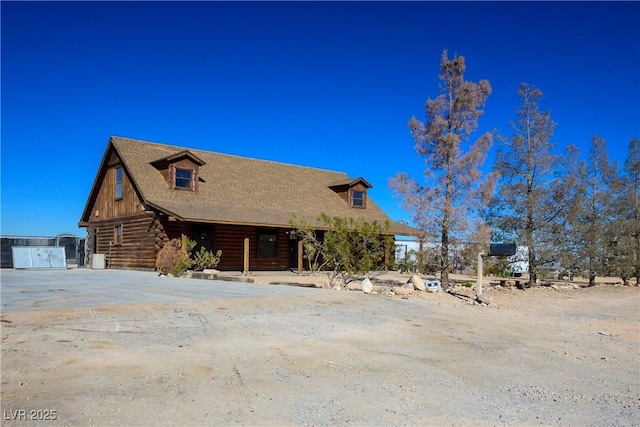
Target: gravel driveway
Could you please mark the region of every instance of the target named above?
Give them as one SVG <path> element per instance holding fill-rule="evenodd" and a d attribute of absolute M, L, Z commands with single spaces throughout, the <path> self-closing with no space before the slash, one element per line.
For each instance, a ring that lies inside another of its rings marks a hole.
<path fill-rule="evenodd" d="M 71 310 L 48 310 L 2 313 L 2 410 L 5 426 L 52 425 L 80 426 L 209 425 L 560 425 L 573 426 L 636 425 L 640 416 L 639 288 L 602 287 L 586 289 L 494 292 L 492 306 L 470 305 L 447 294 L 430 294 L 408 299 L 355 292 L 290 288 L 299 295 L 189 302 L 171 301 Z"/>
<path fill-rule="evenodd" d="M 2 269 L 0 272 L 2 312 L 27 311 L 50 309 L 66 309 L 147 303 L 199 301 L 229 299 L 305 295 L 320 291 L 316 289 L 285 286 L 273 286 L 259 285 L 236 282 L 175 278 L 160 276 L 154 272 L 115 270 L 70 269 L 64 270 L 24 270 Z"/>

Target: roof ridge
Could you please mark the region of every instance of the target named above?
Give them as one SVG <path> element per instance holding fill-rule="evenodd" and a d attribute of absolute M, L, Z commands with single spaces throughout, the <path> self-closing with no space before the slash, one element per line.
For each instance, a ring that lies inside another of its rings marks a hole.
<path fill-rule="evenodd" d="M 290 163 L 272 160 L 260 159 L 258 158 L 226 153 L 191 147 L 182 146 L 151 141 L 137 139 L 112 135 L 111 138 L 116 139 L 125 140 L 159 146 L 172 149 L 195 151 L 206 152 L 204 153 L 213 154 L 231 157 L 247 160 L 270 163 L 298 168 L 309 169 L 313 169 L 315 170 L 342 174 L 348 177 L 350 176 L 346 172 L 310 166 L 306 166 Z"/>

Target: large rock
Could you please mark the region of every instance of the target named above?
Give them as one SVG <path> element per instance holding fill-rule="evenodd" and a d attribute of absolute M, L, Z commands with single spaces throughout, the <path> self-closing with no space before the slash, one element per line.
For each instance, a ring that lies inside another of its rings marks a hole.
<path fill-rule="evenodd" d="M 373 289 L 373 285 L 369 278 L 366 278 L 362 280 L 361 285 L 362 290 L 365 294 L 369 294 L 371 293 Z"/>
<path fill-rule="evenodd" d="M 395 294 L 397 295 L 404 296 L 410 295 L 414 292 L 413 291 L 412 289 L 401 286 L 394 286 L 392 289 Z"/>
<path fill-rule="evenodd" d="M 408 282 L 413 284 L 414 288 L 420 291 L 425 291 L 426 289 L 424 282 L 420 276 L 416 275 L 412 275 L 409 280 L 410 281 Z"/>

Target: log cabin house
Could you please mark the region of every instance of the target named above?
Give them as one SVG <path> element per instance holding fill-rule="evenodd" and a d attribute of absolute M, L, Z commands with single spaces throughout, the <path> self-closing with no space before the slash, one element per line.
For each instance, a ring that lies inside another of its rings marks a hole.
<path fill-rule="evenodd" d="M 170 239 L 189 237 L 208 250 L 223 250 L 221 261 L 217 268 L 221 270 L 286 270 L 299 267 L 299 244 L 289 222 L 294 214 L 316 225 L 320 212 L 339 217 L 364 217 L 367 221 L 390 222 L 392 234 L 411 234 L 412 230 L 404 224 L 392 221 L 368 196 L 367 191 L 372 186 L 363 178 L 350 178 L 344 173 L 242 157 L 118 137 L 110 137 L 79 224 L 87 229 L 87 245 L 90 265 L 92 254 L 105 254 L 111 268 L 136 269 L 154 269 L 157 253 Z"/>

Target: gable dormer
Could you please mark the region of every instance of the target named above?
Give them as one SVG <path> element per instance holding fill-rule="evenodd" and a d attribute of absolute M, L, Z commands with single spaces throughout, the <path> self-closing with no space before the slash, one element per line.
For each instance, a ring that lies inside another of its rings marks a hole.
<path fill-rule="evenodd" d="M 157 160 L 150 163 L 162 174 L 170 189 L 174 190 L 193 191 L 197 191 L 197 187 L 199 178 L 199 168 L 205 165 L 205 162 L 188 150 L 184 150 L 179 152 Z"/>
<path fill-rule="evenodd" d="M 328 187 L 335 192 L 347 203 L 350 208 L 361 209 L 366 209 L 367 205 L 367 190 L 373 187 L 363 177 L 353 179 L 349 179 L 333 183 Z"/>

